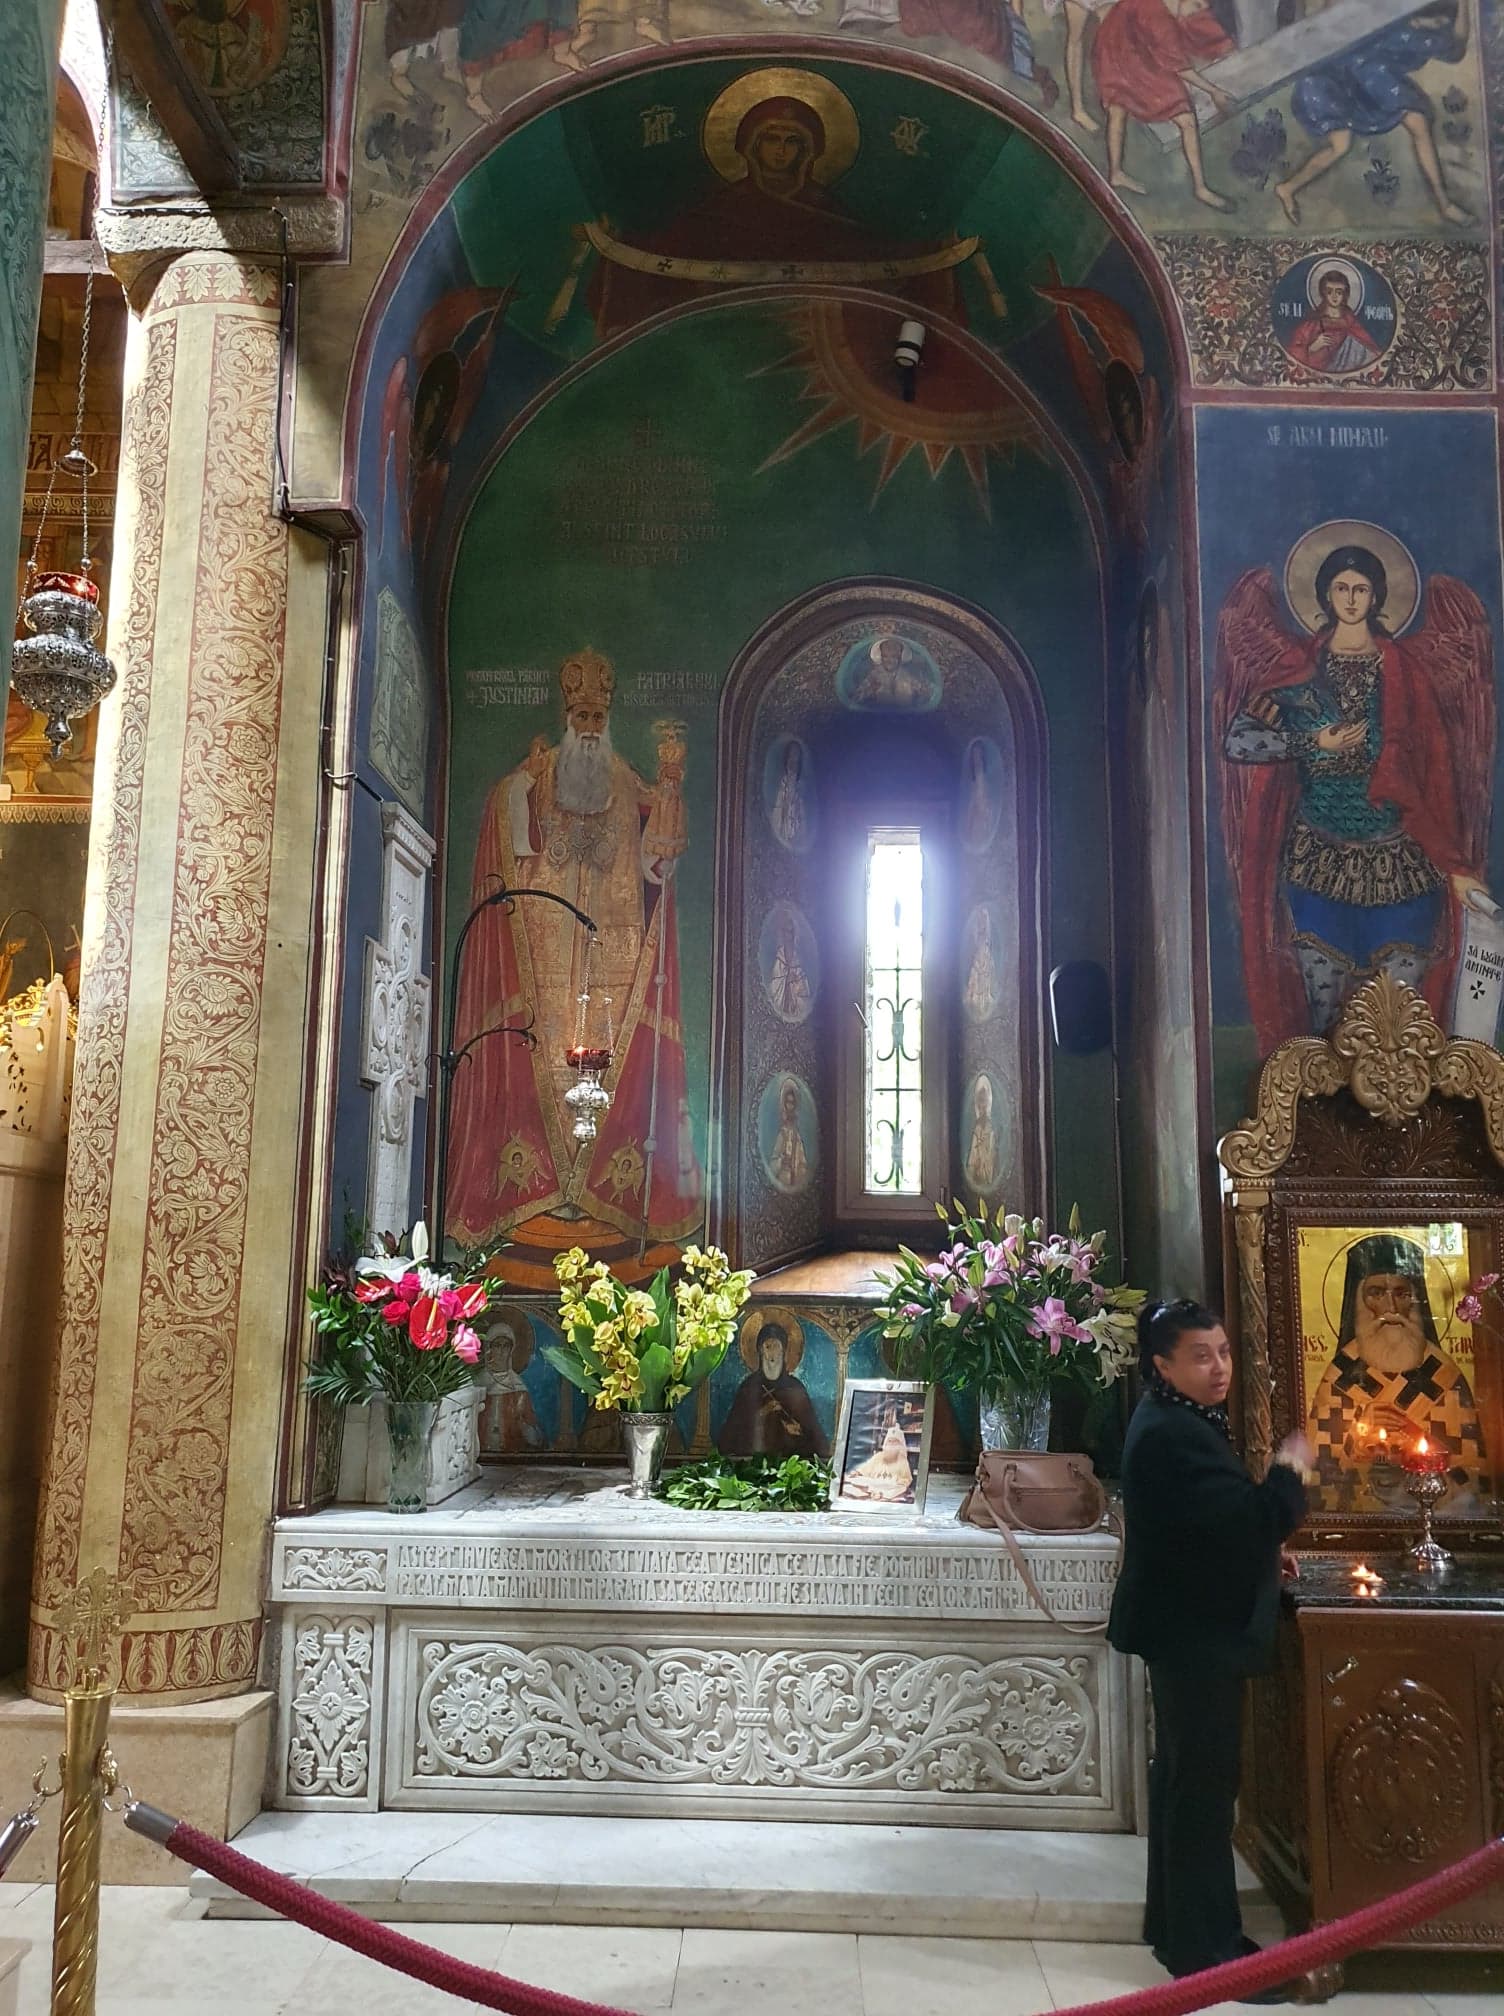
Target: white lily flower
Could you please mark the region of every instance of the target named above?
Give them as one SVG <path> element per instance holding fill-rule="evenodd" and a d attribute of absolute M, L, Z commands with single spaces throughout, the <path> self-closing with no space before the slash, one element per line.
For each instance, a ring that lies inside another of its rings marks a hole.
<path fill-rule="evenodd" d="M 387 1256 L 365 1256 L 357 1261 L 354 1272 L 359 1276 L 376 1276 L 393 1281 L 399 1280 L 413 1268 L 411 1257 L 405 1255 Z"/>

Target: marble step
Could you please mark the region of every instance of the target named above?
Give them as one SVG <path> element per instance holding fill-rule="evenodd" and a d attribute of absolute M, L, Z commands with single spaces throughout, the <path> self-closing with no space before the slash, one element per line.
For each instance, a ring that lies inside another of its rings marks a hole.
<path fill-rule="evenodd" d="M 811 1823 L 381 1813 L 365 1815 L 264 1812 L 235 1839 L 240 1851 L 380 1920 L 708 1927 L 1110 1942 L 1137 1941 L 1142 1907 L 1146 1843 L 1125 1835 Z M 1254 1937 L 1278 1937 L 1279 1917 L 1240 1862 L 1245 1918 Z M 264 1915 L 200 1872 L 190 1886 L 214 1917 Z"/>

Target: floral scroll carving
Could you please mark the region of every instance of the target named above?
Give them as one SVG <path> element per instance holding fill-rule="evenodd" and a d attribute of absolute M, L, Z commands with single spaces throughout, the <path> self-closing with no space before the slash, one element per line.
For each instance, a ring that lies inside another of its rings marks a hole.
<path fill-rule="evenodd" d="M 262 992 L 272 871 L 287 565 L 287 529 L 261 505 L 276 402 L 277 328 L 272 319 L 225 312 L 215 321 L 208 405 L 205 507 L 194 588 L 193 669 L 188 689 L 160 1063 L 146 1201 L 146 1228 L 119 1567 L 148 1613 L 213 1608 L 219 1595 L 239 1304 L 250 1197 L 253 1119 L 261 1051 Z"/>
<path fill-rule="evenodd" d="M 421 1777 L 633 1785 L 1006 1794 L 1093 1793 L 1099 1786 L 1098 1712 L 1092 1693 L 1093 1662 L 1085 1656 L 1018 1656 L 987 1661 L 956 1654 L 738 1649 L 541 1646 L 527 1650 L 502 1642 L 434 1638 L 420 1644 L 415 1763 Z"/>
<path fill-rule="evenodd" d="M 1374 1708 L 1354 1718 L 1343 1731 L 1332 1760 L 1331 1797 L 1340 1830 L 1351 1847 L 1368 1860 L 1420 1863 L 1439 1853 L 1462 1829 L 1466 1814 L 1469 1747 L 1461 1724 L 1442 1694 L 1420 1682 L 1404 1678 L 1381 1692 Z"/>
<path fill-rule="evenodd" d="M 293 1689 L 288 1708 L 292 1723 L 287 1752 L 287 1790 L 298 1798 L 363 1799 L 369 1788 L 374 1628 L 369 1619 L 310 1616 L 299 1622 L 293 1653 Z"/>
<path fill-rule="evenodd" d="M 366 1593 L 384 1593 L 386 1585 L 386 1555 L 384 1550 L 347 1547 L 304 1546 L 288 1548 L 286 1555 L 282 1580 L 288 1590 L 351 1591 Z"/>
<path fill-rule="evenodd" d="M 165 489 L 150 473 L 165 469 L 177 344 L 175 324 L 157 321 L 146 332 L 144 365 L 126 403 L 121 491 L 137 499 L 128 593 L 114 648 L 121 675 L 113 766 L 97 817 L 105 828 L 100 939 L 83 967 L 64 1216 L 70 1232 L 65 1244 L 51 1452 L 45 1471 L 38 1535 L 39 1605 L 49 1608 L 76 1578 L 122 1091 L 125 1033 L 132 961 L 131 929 L 143 799 L 147 731 L 150 717 L 152 657 L 165 525 Z M 35 1636 L 31 1670 L 32 1685 L 53 1687 L 42 1673 L 52 1662 L 45 1629 Z"/>
<path fill-rule="evenodd" d="M 1271 1179 L 1284 1166 L 1294 1144 L 1301 1102 L 1346 1093 L 1385 1127 L 1400 1128 L 1418 1121 L 1432 1096 L 1477 1100 L 1494 1160 L 1504 1165 L 1504 1056 L 1483 1042 L 1445 1037 L 1421 994 L 1381 974 L 1354 995 L 1331 1038 L 1300 1038 L 1279 1047 L 1262 1068 L 1253 1118 L 1223 1138 L 1218 1154 L 1229 1175 L 1240 1184 Z"/>

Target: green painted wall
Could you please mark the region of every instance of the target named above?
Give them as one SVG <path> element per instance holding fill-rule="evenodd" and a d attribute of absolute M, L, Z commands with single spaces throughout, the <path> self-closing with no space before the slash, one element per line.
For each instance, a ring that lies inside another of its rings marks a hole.
<path fill-rule="evenodd" d="M 6 61 L 0 72 L 0 553 L 18 549 L 42 269 L 43 231 L 49 182 L 61 0 L 17 0 L 7 10 Z M 0 627 L 0 699 L 9 681 L 11 631 L 8 624 Z"/>
<path fill-rule="evenodd" d="M 448 928 L 452 934 L 467 906 L 477 822 L 487 792 L 541 734 L 555 742 L 562 722 L 556 672 L 565 655 L 589 644 L 612 660 L 618 676 L 611 730 L 618 749 L 652 775 L 651 722 L 670 712 L 687 721 L 689 851 L 679 870 L 680 938 L 692 1107 L 703 1154 L 707 1089 L 715 808 L 714 745 L 718 691 L 736 655 L 763 623 L 808 589 L 855 576 L 888 575 L 978 604 L 1008 629 L 1034 668 L 1044 694 L 1051 746 L 1052 958 L 1108 957 L 1102 661 L 1098 588 L 1085 521 L 1061 468 L 1027 452 L 989 465 L 988 513 L 958 459 L 934 476 L 916 453 L 875 497 L 880 448 L 860 458 L 855 422 L 837 428 L 780 464 L 762 465 L 808 415 L 800 374 L 773 369 L 790 351 L 786 307 L 721 307 L 648 332 L 559 392 L 503 455 L 479 491 L 460 544 L 447 617 L 450 692 Z M 1100 1143 L 1111 1122 L 1111 1069 L 1105 1057 L 1056 1068 L 1056 1189 L 1065 1204 L 1078 1195 L 1091 1222 L 1115 1222 L 1115 1182 Z M 641 533 L 648 526 L 694 523 L 707 535 L 678 547 Z"/>

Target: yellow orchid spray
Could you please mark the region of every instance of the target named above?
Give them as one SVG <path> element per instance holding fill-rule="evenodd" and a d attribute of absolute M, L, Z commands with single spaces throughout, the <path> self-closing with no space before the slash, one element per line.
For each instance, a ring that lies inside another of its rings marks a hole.
<path fill-rule="evenodd" d="M 554 1264 L 560 1287 L 561 1344 L 543 1346 L 543 1355 L 560 1373 L 588 1396 L 594 1409 L 652 1413 L 670 1411 L 715 1372 L 725 1356 L 755 1276 L 749 1271 L 733 1270 L 724 1251 L 691 1245 L 684 1250 L 681 1275 L 670 1289 L 668 1269 L 661 1270 L 647 1289 L 627 1288 L 602 1261 L 592 1261 L 580 1247 L 558 1255 Z"/>

